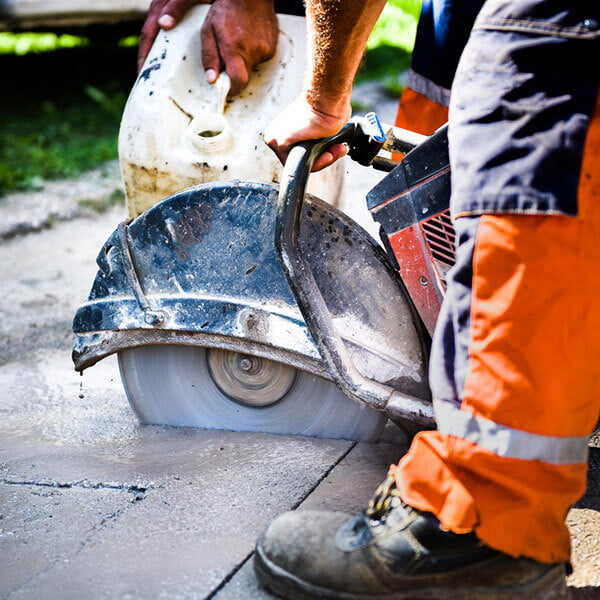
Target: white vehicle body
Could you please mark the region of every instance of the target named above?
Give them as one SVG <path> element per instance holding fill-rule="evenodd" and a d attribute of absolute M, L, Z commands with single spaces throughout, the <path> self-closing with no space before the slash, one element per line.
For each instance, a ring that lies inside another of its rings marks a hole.
<path fill-rule="evenodd" d="M 150 0 L 94 0 L 93 2 L 82 0 L 0 0 L 0 30 L 17 30 L 38 29 L 42 27 L 55 27 L 84 26 L 107 23 L 113 23 L 141 19 L 148 11 Z"/>

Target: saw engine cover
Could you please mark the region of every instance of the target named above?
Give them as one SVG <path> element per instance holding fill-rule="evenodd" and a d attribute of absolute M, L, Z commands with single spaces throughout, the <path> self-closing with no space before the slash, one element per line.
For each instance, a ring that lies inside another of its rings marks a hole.
<path fill-rule="evenodd" d="M 97 257 L 99 269 L 88 299 L 76 312 L 72 328 L 76 334 L 73 355 L 76 369 L 81 370 L 110 354 L 118 353 L 123 382 L 132 407 L 143 422 L 160 424 L 370 440 L 376 440 L 385 424 L 386 416 L 346 397 L 332 382 L 279 263 L 274 244 L 277 192 L 275 185 L 234 181 L 200 185 L 176 194 L 148 210 L 130 224 L 121 224 L 107 241 Z M 306 196 L 300 234 L 302 247 L 336 326 L 356 367 L 366 376 L 416 397 L 427 398 L 426 355 L 418 319 L 400 281 L 382 250 L 363 229 L 338 210 L 315 197 Z"/>

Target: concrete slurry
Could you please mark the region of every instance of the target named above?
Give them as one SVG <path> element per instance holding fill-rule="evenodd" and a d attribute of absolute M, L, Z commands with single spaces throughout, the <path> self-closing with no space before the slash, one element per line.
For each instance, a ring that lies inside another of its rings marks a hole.
<path fill-rule="evenodd" d="M 0 243 L 0 470 L 0 598 L 11 599 L 137 599 L 178 598 L 259 599 L 271 597 L 257 586 L 250 566 L 255 540 L 271 518 L 286 510 L 301 508 L 359 511 L 364 506 L 389 467 L 406 450 L 402 435 L 390 425 L 378 445 L 285 436 L 139 426 L 129 407 L 120 382 L 116 358 L 110 358 L 87 370 L 82 378 L 73 371 L 70 358 L 71 320 L 76 306 L 86 298 L 96 269 L 94 259 L 104 241 L 126 213 L 122 205 L 105 212 L 48 223 L 40 232 L 15 234 Z M 570 580 L 575 600 L 600 597 L 599 535 L 600 529 L 599 457 L 597 448 L 591 448 L 589 492 L 568 517 L 574 541 L 575 572 Z M 347 210 L 360 219 L 365 211 L 355 202 L 371 185 L 365 170 L 350 168 L 350 187 L 355 195 L 347 200 Z M 0 203 L 0 222 L 10 208 Z"/>

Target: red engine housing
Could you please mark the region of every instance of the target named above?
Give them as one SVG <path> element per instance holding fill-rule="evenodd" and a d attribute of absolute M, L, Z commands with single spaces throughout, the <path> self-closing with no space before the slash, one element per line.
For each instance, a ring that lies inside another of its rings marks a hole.
<path fill-rule="evenodd" d="M 402 279 L 415 306 L 428 331 L 432 335 L 446 287 L 446 274 L 455 262 L 455 232 L 449 215 L 450 185 L 450 169 L 448 155 L 447 128 L 443 127 L 427 140 L 405 156 L 402 162 L 367 194 L 368 207 L 375 220 L 381 224 L 381 236 L 390 256 L 396 264 Z"/>

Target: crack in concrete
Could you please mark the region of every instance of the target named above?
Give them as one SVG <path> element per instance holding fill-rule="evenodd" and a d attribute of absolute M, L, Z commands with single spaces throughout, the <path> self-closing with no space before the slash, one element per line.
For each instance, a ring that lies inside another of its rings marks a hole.
<path fill-rule="evenodd" d="M 0 480 L 0 484 L 19 486 L 46 487 L 61 489 L 86 489 L 113 490 L 124 491 L 143 496 L 147 490 L 163 486 L 156 486 L 152 483 L 144 484 L 127 484 L 115 482 L 93 482 L 85 479 L 76 481 L 64 482 L 49 480 L 17 479 L 10 479 L 4 478 Z"/>
<path fill-rule="evenodd" d="M 20 480 L 1 478 L 0 484 L 24 487 L 40 487 L 60 489 L 111 490 L 132 493 L 133 497 L 125 505 L 102 518 L 99 523 L 84 533 L 83 537 L 80 541 L 78 546 L 73 548 L 67 559 L 63 556 L 51 559 L 45 567 L 34 573 L 23 583 L 8 593 L 7 600 L 14 596 L 21 588 L 30 584 L 52 570 L 58 565 L 65 562 L 71 562 L 90 546 L 94 544 L 98 535 L 118 519 L 134 505 L 144 500 L 146 491 L 164 486 L 157 486 L 151 483 L 142 485 L 134 484 L 130 485 L 110 482 L 106 483 L 100 482 L 95 483 L 88 480 L 83 480 L 68 482 L 62 482 L 47 480 L 38 481 L 25 479 Z"/>

